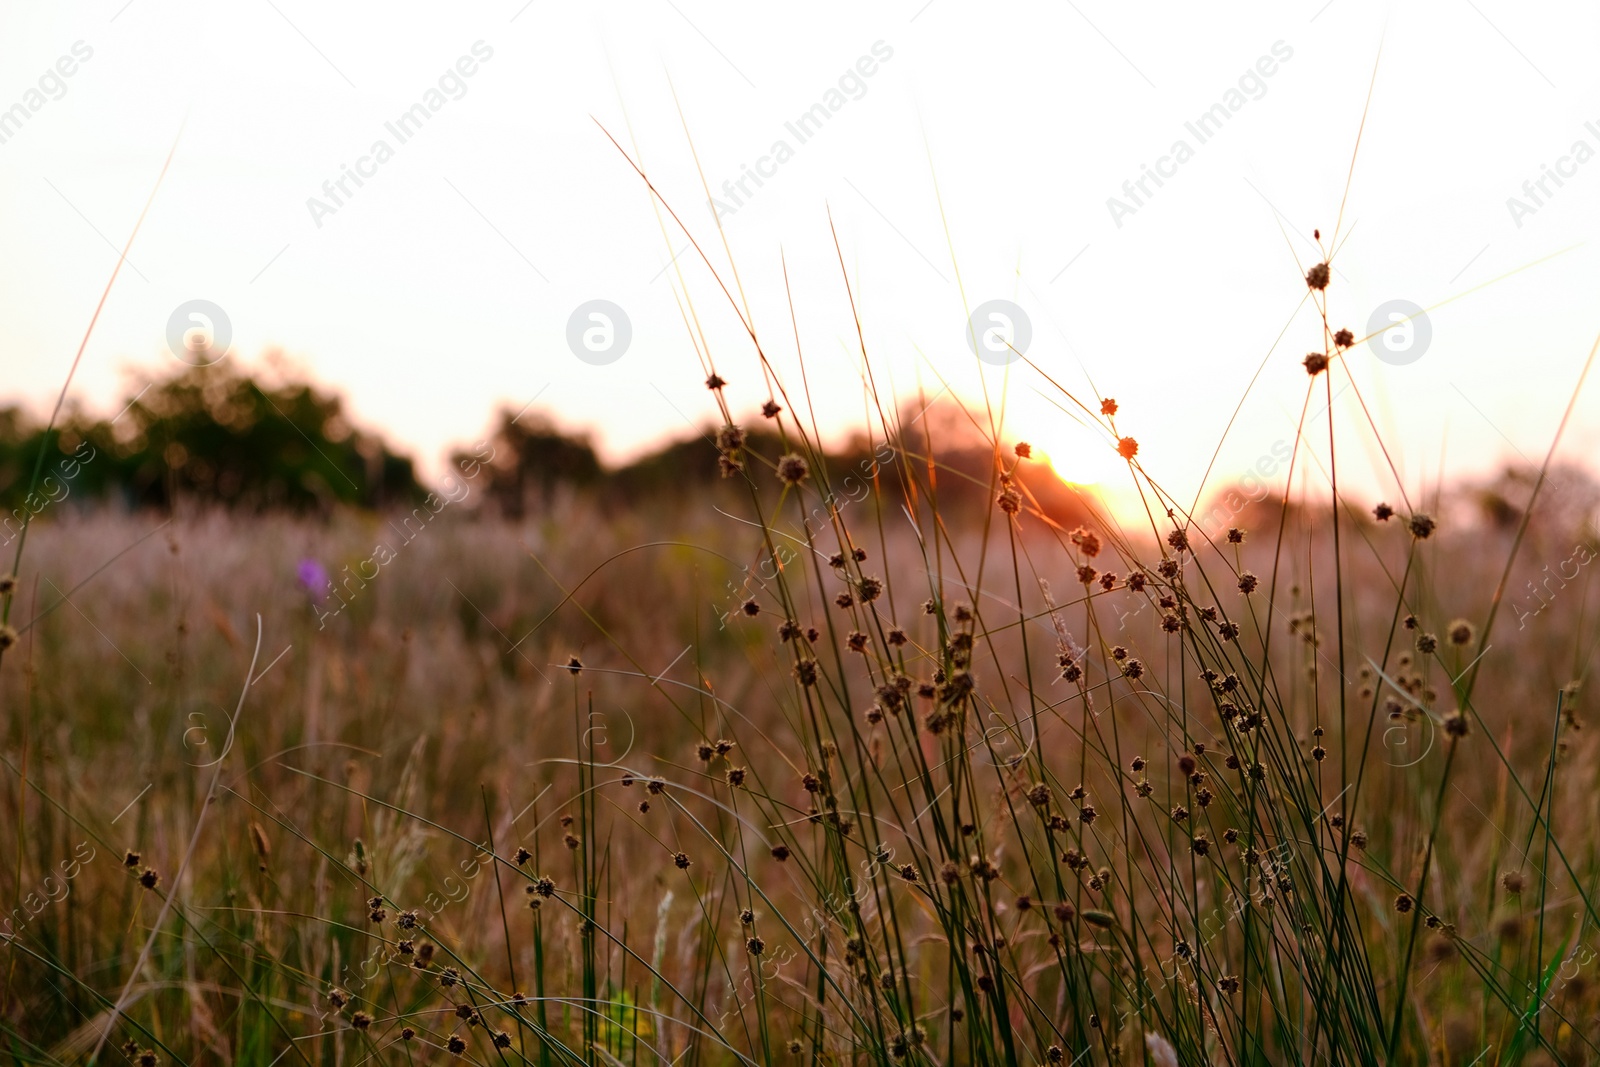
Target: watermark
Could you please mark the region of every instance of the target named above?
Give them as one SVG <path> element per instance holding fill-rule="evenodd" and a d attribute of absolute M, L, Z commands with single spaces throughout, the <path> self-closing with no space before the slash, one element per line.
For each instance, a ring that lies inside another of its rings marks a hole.
<path fill-rule="evenodd" d="M 848 67 L 818 101 L 783 127 L 794 143 L 783 137 L 774 140 L 767 153 L 756 159 L 754 168 L 747 164 L 741 164 L 741 173 L 737 178 L 725 180 L 720 190 L 725 200 L 714 196 L 707 203 L 718 220 L 731 215 L 749 202 L 767 179 L 775 178 L 779 167 L 795 156 L 797 145 L 802 145 L 820 133 L 826 124 L 852 100 L 862 100 L 869 88 L 866 80 L 874 76 L 894 55 L 894 49 L 881 39 L 871 44 L 870 53 L 860 56 L 852 67 Z"/>
<path fill-rule="evenodd" d="M 62 99 L 68 92 L 67 80 L 77 72 L 81 63 L 85 63 L 95 55 L 93 48 L 80 39 L 70 46 L 70 55 L 62 55 L 51 68 L 47 68 L 37 79 L 36 86 L 25 90 L 19 101 L 0 111 L 0 144 L 5 144 L 15 137 L 30 119 L 50 102 Z"/>
<path fill-rule="evenodd" d="M 1522 197 L 1512 196 L 1507 198 L 1506 205 L 1514 226 L 1520 230 L 1527 219 L 1544 207 L 1565 185 L 1564 179 L 1576 178 L 1579 168 L 1595 157 L 1597 151 L 1587 140 L 1580 138 L 1573 142 L 1567 153 L 1557 159 L 1553 168 L 1550 164 L 1541 164 L 1541 172 L 1538 177 L 1526 180 L 1521 184 Z M 1600 126 L 1593 121 L 1585 122 L 1584 129 L 1600 142 Z M 1553 182 L 1555 189 L 1549 188 Z"/>
<path fill-rule="evenodd" d="M 842 495 L 830 491 L 806 517 L 802 527 L 807 531 L 823 528 L 850 503 L 864 500 L 870 493 L 870 486 L 880 467 L 894 459 L 894 447 L 885 440 L 869 457 L 858 464 L 859 481 L 856 474 L 847 474 L 840 484 Z M 784 542 L 779 542 L 770 554 L 764 553 L 761 560 L 744 568 L 744 581 L 738 586 L 730 579 L 726 584 L 729 594 L 727 609 L 718 613 L 719 630 L 725 629 L 729 618 L 740 612 L 742 604 L 759 592 L 799 555 Z M 851 486 L 853 482 L 860 491 L 859 496 Z"/>
<path fill-rule="evenodd" d="M 1157 157 L 1154 167 L 1142 163 L 1139 177 L 1125 181 L 1122 186 L 1123 198 L 1108 196 L 1106 203 L 1112 221 L 1119 230 L 1127 217 L 1137 213 L 1169 179 L 1176 177 L 1181 166 L 1195 157 L 1197 145 L 1202 145 L 1220 133 L 1226 123 L 1250 101 L 1262 99 L 1268 91 L 1267 79 L 1278 73 L 1280 63 L 1288 63 L 1295 51 L 1282 39 L 1271 44 L 1270 55 L 1263 55 L 1237 79 L 1236 86 L 1226 90 L 1218 102 L 1192 120 L 1184 123 L 1185 131 L 1196 141 L 1194 146 L 1181 137 L 1174 141 L 1167 154 Z"/>
<path fill-rule="evenodd" d="M 1408 365 L 1420 359 L 1431 344 L 1432 334 L 1431 323 L 1424 309 L 1409 300 L 1395 298 L 1380 305 L 1373 312 L 1367 324 L 1368 344 L 1379 360 L 1394 366 Z"/>
<path fill-rule="evenodd" d="M 165 335 L 169 349 L 178 360 L 192 366 L 201 367 L 212 365 L 226 357 L 232 337 L 231 319 L 219 305 L 205 299 L 192 299 L 181 304 L 173 310 L 167 321 Z"/>
<path fill-rule="evenodd" d="M 1027 351 L 1032 338 L 1031 319 L 1019 305 L 1007 300 L 997 299 L 987 301 L 975 308 L 968 320 L 966 333 L 968 345 L 981 360 L 992 365 L 1002 366 L 1016 361 Z"/>
<path fill-rule="evenodd" d="M 1192 516 L 1192 520 L 1210 540 L 1218 537 L 1247 507 L 1264 499 L 1271 490 L 1270 483 L 1281 467 L 1292 459 L 1293 449 L 1288 441 L 1280 438 L 1248 469 L 1240 476 L 1237 485 L 1227 490 L 1208 512 Z"/>
<path fill-rule="evenodd" d="M 379 137 L 372 142 L 366 153 L 356 158 L 354 166 L 341 163 L 339 175 L 322 183 L 322 196 L 307 197 L 306 204 L 311 220 L 317 229 L 322 229 L 324 217 L 335 214 L 350 201 L 369 179 L 376 177 L 381 167 L 395 158 L 397 148 L 412 140 L 447 103 L 463 98 L 468 92 L 467 80 L 478 72 L 481 64 L 493 59 L 494 51 L 483 39 L 470 45 L 470 55 L 462 55 L 436 79 L 414 104 L 383 126 L 389 138 Z"/>
<path fill-rule="evenodd" d="M 566 326 L 567 343 L 574 355 L 584 362 L 598 366 L 614 363 L 624 355 L 631 341 L 632 331 L 630 318 L 620 306 L 608 300 L 594 299 L 581 304 L 571 313 Z"/>
<path fill-rule="evenodd" d="M 38 490 L 29 492 L 23 502 L 22 506 L 12 510 L 11 514 L 0 520 L 0 529 L 4 529 L 7 535 L 1 545 L 8 545 L 25 529 L 29 522 L 51 504 L 60 502 L 70 495 L 71 488 L 70 483 L 78 474 L 84 465 L 92 461 L 99 454 L 88 441 L 82 441 L 72 455 L 61 460 L 57 468 L 61 476 L 60 481 L 53 475 L 44 475 L 39 484 L 43 497 Z M 86 457 L 82 453 L 86 448 L 90 452 Z"/>
<path fill-rule="evenodd" d="M 421 504 L 400 520 L 398 527 L 391 518 L 388 525 L 399 537 L 392 545 L 387 541 L 378 541 L 370 555 L 353 566 L 346 564 L 338 581 L 328 578 L 324 596 L 320 597 L 312 590 L 311 608 L 318 618 L 319 630 L 324 629 L 329 618 L 339 615 L 381 573 L 381 569 L 397 559 L 401 551 L 425 531 L 433 519 L 451 504 L 459 504 L 471 494 L 471 482 L 481 471 L 483 464 L 493 461 L 495 450 L 484 441 L 475 445 L 470 458 L 460 460 L 461 479 L 452 472 L 447 476 L 442 497 L 437 493 L 429 492 Z"/>
<path fill-rule="evenodd" d="M 1513 601 L 1512 608 L 1517 614 L 1520 630 L 1526 627 L 1528 618 L 1537 617 L 1567 583 L 1577 578 L 1581 568 L 1595 558 L 1595 553 L 1586 545 L 1575 545 L 1573 553 L 1556 565 L 1556 573 L 1552 575 L 1548 563 L 1543 569 L 1546 577 L 1536 585 L 1532 579 L 1527 582 L 1528 593 L 1538 606 L 1530 610 L 1524 609 L 1519 602 Z M 1574 566 L 1570 575 L 1566 573 L 1565 569 L 1568 564 Z M 1550 584 L 1553 580 L 1559 584 L 1553 590 Z M 1548 601 L 1544 594 L 1550 595 Z"/>
<path fill-rule="evenodd" d="M 95 859 L 97 852 L 87 840 L 74 847 L 73 858 L 59 863 L 59 874 L 53 873 L 45 877 L 37 890 L 21 898 L 21 907 L 14 908 L 0 926 L 0 943 L 8 943 L 17 939 L 24 928 L 52 904 L 63 901 L 70 893 L 70 883 L 81 872 L 82 867 Z"/>

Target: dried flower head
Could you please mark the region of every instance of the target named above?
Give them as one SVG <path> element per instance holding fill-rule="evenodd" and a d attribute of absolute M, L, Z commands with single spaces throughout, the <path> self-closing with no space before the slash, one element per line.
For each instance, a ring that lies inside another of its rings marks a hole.
<path fill-rule="evenodd" d="M 1334 341 L 1335 345 L 1341 348 L 1348 348 L 1352 346 L 1355 339 L 1352 331 L 1346 328 L 1341 328 L 1334 334 Z"/>
<path fill-rule="evenodd" d="M 762 404 L 761 412 L 764 417 L 769 419 L 774 418 L 784 409 L 773 400 L 769 399 Z"/>
<path fill-rule="evenodd" d="M 1018 442 L 1014 448 L 1015 453 L 1019 458 L 1024 459 L 1031 458 L 1032 454 L 1031 444 L 1025 442 Z"/>
<path fill-rule="evenodd" d="M 1311 352 L 1306 355 L 1302 362 L 1309 376 L 1314 376 L 1327 370 L 1329 363 L 1329 358 L 1325 353 Z"/>
<path fill-rule="evenodd" d="M 1137 455 L 1139 446 L 1137 441 L 1132 437 L 1123 437 L 1118 440 L 1117 449 L 1120 456 L 1126 460 L 1131 460 Z"/>
<path fill-rule="evenodd" d="M 1306 282 L 1309 288 L 1320 291 L 1325 290 L 1330 281 L 1330 267 L 1325 261 L 1314 265 L 1308 272 L 1306 276 Z"/>
<path fill-rule="evenodd" d="M 1447 630 L 1448 638 L 1453 645 L 1462 646 L 1471 644 L 1475 637 L 1475 628 L 1468 620 L 1458 618 L 1449 623 Z"/>
<path fill-rule="evenodd" d="M 1437 528 L 1437 522 L 1428 515 L 1419 513 L 1412 516 L 1408 523 L 1408 527 L 1414 538 L 1419 540 L 1428 538 Z"/>
<path fill-rule="evenodd" d="M 809 469 L 807 462 L 801 455 L 789 453 L 781 457 L 777 465 L 777 476 L 785 485 L 797 486 L 808 477 Z"/>

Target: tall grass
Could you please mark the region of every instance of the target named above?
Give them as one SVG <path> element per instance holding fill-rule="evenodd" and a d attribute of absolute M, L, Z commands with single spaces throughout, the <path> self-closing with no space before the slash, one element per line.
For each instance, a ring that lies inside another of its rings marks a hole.
<path fill-rule="evenodd" d="M 745 319 L 770 395 L 735 394 L 703 351 L 730 498 L 607 515 L 577 495 L 520 524 L 465 513 L 441 518 L 373 579 L 343 577 L 386 528 L 357 514 L 325 526 L 278 518 L 57 516 L 6 603 L 21 640 L 0 661 L 8 809 L 0 833 L 11 912 L 3 991 L 5 1048 L 16 1063 L 134 1062 L 827 1063 L 1585 1063 L 1598 1054 L 1593 954 L 1597 866 L 1596 753 L 1578 709 L 1597 638 L 1586 570 L 1553 586 L 1539 565 L 1593 553 L 1595 531 L 1541 517 L 1556 445 L 1508 527 L 1396 482 L 1392 516 L 1337 492 L 1338 457 L 1354 443 L 1298 437 L 1294 477 L 1275 503 L 1216 531 L 1165 490 L 1108 399 L 1060 391 L 1059 401 L 1123 456 L 1146 515 L 1125 527 L 1085 495 L 1094 522 L 1066 529 L 1034 502 L 1016 471 L 1033 460 L 987 406 L 938 420 L 871 392 L 870 493 L 845 495 L 814 433 Z M 994 456 L 982 513 L 941 507 L 941 453 L 985 438 Z M 1351 378 L 1314 267 L 1307 302 L 1327 343 L 1306 364 L 1306 407 Z M 349 605 L 329 624 L 293 575 L 302 556 L 329 563 Z M 783 451 L 758 455 L 733 416 L 765 401 Z M 1544 583 L 1541 612 L 1510 611 L 1524 580 Z"/>

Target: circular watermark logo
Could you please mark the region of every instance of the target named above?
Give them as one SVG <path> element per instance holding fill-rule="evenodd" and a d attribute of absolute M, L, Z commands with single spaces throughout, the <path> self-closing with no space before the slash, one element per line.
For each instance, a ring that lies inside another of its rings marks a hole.
<path fill-rule="evenodd" d="M 1025 353 L 1031 342 L 1031 319 L 1021 307 L 1010 301 L 997 299 L 984 302 L 973 311 L 967 324 L 967 344 L 982 361 L 998 366 L 1012 363 Z"/>
<path fill-rule="evenodd" d="M 1420 359 L 1429 347 L 1432 335 L 1431 324 L 1426 312 L 1418 305 L 1408 300 L 1398 299 L 1385 302 L 1375 309 L 1367 323 L 1368 343 L 1379 360 L 1392 365 L 1407 365 Z"/>
<path fill-rule="evenodd" d="M 193 299 L 180 304 L 170 315 L 166 328 L 166 338 L 170 351 L 182 362 L 199 367 L 211 365 L 226 357 L 231 339 L 231 321 L 225 311 L 213 302 L 201 299 Z"/>
<path fill-rule="evenodd" d="M 581 360 L 592 365 L 602 366 L 618 361 L 626 351 L 631 341 L 631 322 L 625 311 L 615 303 L 600 298 L 580 304 L 569 317 L 566 332 L 569 349 Z"/>

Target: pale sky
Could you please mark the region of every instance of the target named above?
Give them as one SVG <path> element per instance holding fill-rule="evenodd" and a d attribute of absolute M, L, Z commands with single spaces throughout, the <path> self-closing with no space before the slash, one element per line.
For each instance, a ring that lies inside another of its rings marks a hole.
<path fill-rule="evenodd" d="M 686 241 L 600 127 L 636 158 L 734 286 L 695 165 L 727 207 L 722 226 L 767 353 L 798 387 L 783 260 L 823 429 L 838 433 L 863 417 L 859 348 L 828 220 L 831 211 L 880 387 L 1008 398 L 1008 435 L 1033 441 L 1068 478 L 1115 477 L 1115 458 L 1039 395 L 1052 390 L 1029 366 L 980 363 L 967 347 L 967 313 L 992 299 L 1015 302 L 1032 323 L 1028 358 L 1081 396 L 1114 395 L 1151 471 L 1189 493 L 1260 361 L 1288 326 L 1230 436 L 1215 477 L 1234 478 L 1291 435 L 1321 324 L 1301 302 L 1314 227 L 1342 242 L 1329 292 L 1332 325 L 1357 332 L 1391 300 L 1430 307 L 1428 349 L 1402 365 L 1358 347 L 1348 365 L 1410 488 L 1488 469 L 1508 455 L 1541 459 L 1599 327 L 1600 99 L 1591 52 L 1600 24 L 1593 5 L 1345 0 L 1260 3 L 816 3 L 797 9 L 697 0 L 626 0 L 588 5 L 512 0 L 456 5 L 100 0 L 72 5 L 0 3 L 0 291 L 0 397 L 48 408 L 107 279 L 181 127 L 176 155 L 87 349 L 73 392 L 98 411 L 173 363 L 164 337 L 175 308 L 202 299 L 227 313 L 234 357 L 248 365 L 278 347 L 434 471 L 444 448 L 479 436 L 497 402 L 551 411 L 564 428 L 591 430 L 607 459 L 618 460 L 714 416 L 681 308 L 691 300 L 736 410 L 752 412 L 766 396 L 753 350 L 716 283 L 692 251 L 663 271 Z M 632 330 L 627 351 L 600 366 L 568 349 L 568 318 L 597 298 L 623 308 Z M 1389 496 L 1352 389 L 1334 398 L 1347 485 Z M 1600 384 L 1590 382 L 1563 454 L 1592 455 L 1600 441 Z M 1348 203 L 1340 204 L 1375 63 L 1378 74 Z"/>

